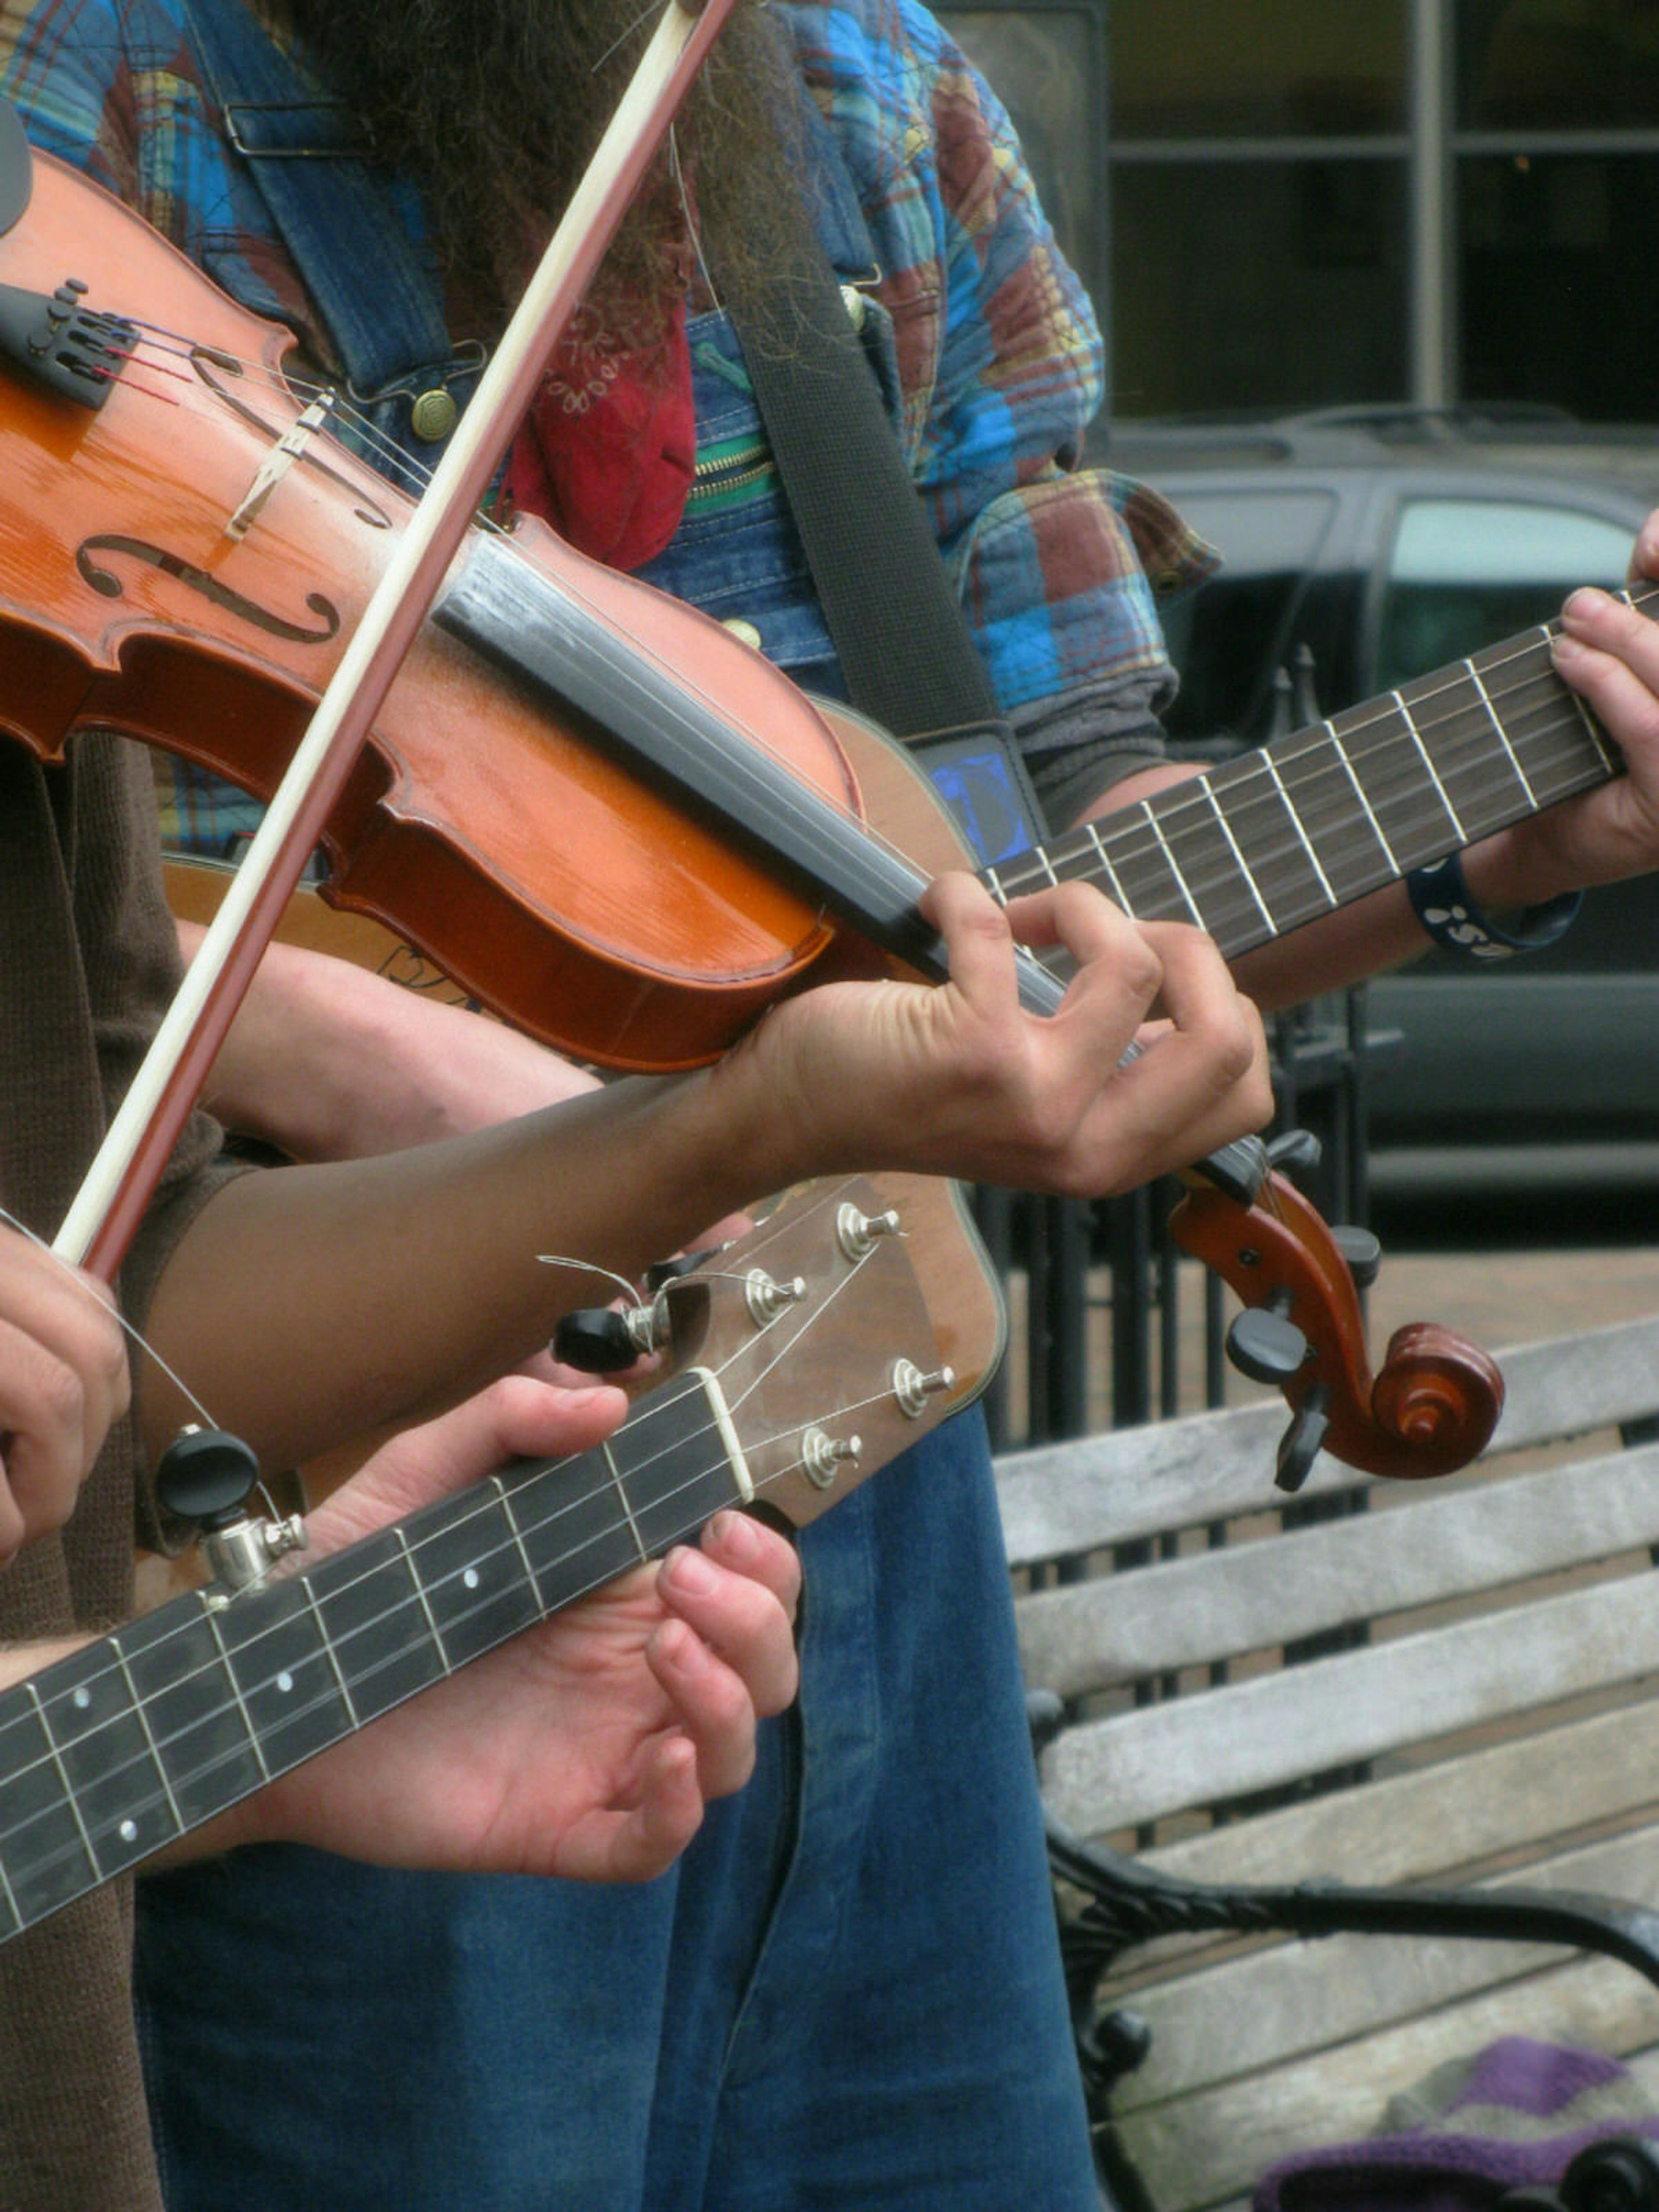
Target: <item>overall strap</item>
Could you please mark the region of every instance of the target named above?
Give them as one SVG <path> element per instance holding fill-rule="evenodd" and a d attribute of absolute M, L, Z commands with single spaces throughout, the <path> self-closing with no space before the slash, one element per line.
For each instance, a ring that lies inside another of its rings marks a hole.
<path fill-rule="evenodd" d="M 374 151 L 342 105 L 320 93 L 299 61 L 279 48 L 240 0 L 182 0 L 207 82 L 221 106 L 229 143 L 244 161 L 335 343 L 353 401 L 416 465 L 405 472 L 389 465 L 383 451 L 367 456 L 413 489 L 441 454 L 483 363 L 479 349 L 458 356 L 450 343 L 437 271 L 410 228 L 415 203 L 402 201 L 397 183 L 374 165 Z M 350 442 L 349 423 L 337 426 Z"/>
<path fill-rule="evenodd" d="M 769 441 L 853 703 L 916 751 L 983 858 L 991 862 L 1040 842 L 1047 829 L 1013 735 L 1000 711 L 859 339 L 835 266 L 874 273 L 868 228 L 841 152 L 810 94 L 801 86 L 802 192 L 811 226 L 790 284 L 799 341 L 787 350 L 751 332 L 744 307 L 728 306 Z"/>

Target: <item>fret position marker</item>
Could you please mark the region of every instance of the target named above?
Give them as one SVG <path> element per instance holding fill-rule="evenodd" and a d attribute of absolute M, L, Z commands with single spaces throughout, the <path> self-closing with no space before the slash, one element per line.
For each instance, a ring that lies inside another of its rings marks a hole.
<path fill-rule="evenodd" d="M 97 1879 L 101 1882 L 105 1875 L 82 1813 L 80 1805 L 49 1722 L 44 1705 L 33 1680 L 26 1680 L 22 1686 L 33 1703 L 88 1861 Z"/>

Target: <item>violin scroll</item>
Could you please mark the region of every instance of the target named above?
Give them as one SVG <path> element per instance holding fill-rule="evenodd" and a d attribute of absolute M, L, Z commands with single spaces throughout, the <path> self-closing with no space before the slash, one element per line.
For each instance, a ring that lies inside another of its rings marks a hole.
<path fill-rule="evenodd" d="M 1454 1333 L 1431 1322 L 1408 1325 L 1395 1333 L 1380 1373 L 1370 1373 L 1356 1279 L 1374 1271 L 1375 1243 L 1330 1228 L 1295 1187 L 1276 1172 L 1248 1207 L 1211 1186 L 1194 1185 L 1175 1212 L 1170 1225 L 1176 1243 L 1226 1280 L 1248 1309 L 1235 1326 L 1229 1349 L 1243 1370 L 1280 1388 L 1295 1416 L 1279 1453 L 1279 1486 L 1299 1488 L 1321 1448 L 1360 1472 L 1397 1479 L 1423 1479 L 1455 1472 L 1480 1454 L 1493 1432 L 1504 1401 L 1502 1377 L 1488 1354 Z"/>

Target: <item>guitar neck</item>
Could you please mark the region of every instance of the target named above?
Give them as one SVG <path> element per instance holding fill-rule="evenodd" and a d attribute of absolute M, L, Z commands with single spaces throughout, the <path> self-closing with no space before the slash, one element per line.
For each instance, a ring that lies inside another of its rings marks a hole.
<path fill-rule="evenodd" d="M 1012 896 L 1055 880 L 1091 880 L 1134 919 L 1197 922 L 1230 959 L 1349 903 L 1419 867 L 1610 779 L 1623 767 L 1614 748 L 1581 699 L 1555 673 L 1549 648 L 1553 623 L 1526 633 L 1259 750 L 1248 753 L 987 874 L 1000 896 Z M 1654 611 L 1659 588 L 1624 595 L 1640 610 Z"/>
<path fill-rule="evenodd" d="M 657 1557 L 750 1489 L 730 1418 L 713 1375 L 696 1368 L 656 1394 L 605 1445 L 571 1460 L 525 1462 L 286 1578 L 227 1601 L 216 1591 L 181 1598 L 0 1693 L 0 1941 L 16 1935 L 447 1675 L 645 1559 Z"/>
<path fill-rule="evenodd" d="M 791 1191 L 750 1235 L 660 1294 L 677 1370 L 640 1401 L 622 1428 L 594 1451 L 557 1461 L 524 1461 L 295 1574 L 228 1595 L 218 1589 L 179 1599 L 0 1692 L 0 1941 L 8 1940 L 562 1607 L 690 1536 L 723 1507 L 762 1497 L 786 1522 L 802 1527 L 979 1393 L 1001 1354 L 1005 1322 L 996 1285 L 954 1188 L 926 1176 L 831 1177 Z"/>

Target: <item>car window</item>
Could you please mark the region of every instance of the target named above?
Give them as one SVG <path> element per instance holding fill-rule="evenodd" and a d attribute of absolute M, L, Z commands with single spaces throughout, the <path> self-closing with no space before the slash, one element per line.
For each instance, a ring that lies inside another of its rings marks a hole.
<path fill-rule="evenodd" d="M 1559 506 L 1493 499 L 1422 498 L 1403 502 L 1388 566 L 1378 642 L 1376 689 L 1383 691 L 1554 616 L 1568 592 L 1581 584 L 1617 585 L 1624 580 L 1634 534 L 1630 526 Z"/>
<path fill-rule="evenodd" d="M 1164 611 L 1171 655 L 1182 673 L 1182 690 L 1168 721 L 1176 738 L 1206 739 L 1218 732 L 1248 731 L 1282 654 L 1296 607 L 1335 509 L 1335 495 L 1322 489 L 1228 492 L 1179 488 L 1175 496 L 1184 518 L 1223 556 L 1223 570 L 1193 595 Z"/>

